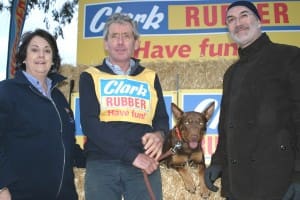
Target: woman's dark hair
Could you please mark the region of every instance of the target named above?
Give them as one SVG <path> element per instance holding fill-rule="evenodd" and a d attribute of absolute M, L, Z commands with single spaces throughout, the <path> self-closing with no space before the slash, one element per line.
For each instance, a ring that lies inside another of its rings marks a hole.
<path fill-rule="evenodd" d="M 29 31 L 23 34 L 21 38 L 20 43 L 17 50 L 16 57 L 16 69 L 19 70 L 26 70 L 26 65 L 27 64 L 23 63 L 27 56 L 27 49 L 29 44 L 33 37 L 37 36 L 41 37 L 46 40 L 49 44 L 52 50 L 53 54 L 53 63 L 49 72 L 50 73 L 48 74 L 57 72 L 59 69 L 61 64 L 61 60 L 58 49 L 57 45 L 56 40 L 50 33 L 42 29 L 37 29 L 34 31 Z"/>

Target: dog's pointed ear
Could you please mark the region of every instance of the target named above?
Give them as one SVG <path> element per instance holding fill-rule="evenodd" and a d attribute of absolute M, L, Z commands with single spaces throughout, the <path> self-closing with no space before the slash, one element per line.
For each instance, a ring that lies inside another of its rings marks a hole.
<path fill-rule="evenodd" d="M 207 120 L 209 120 L 211 117 L 214 111 L 215 107 L 215 102 L 213 102 L 215 101 L 211 102 L 207 108 L 205 109 L 203 113 L 204 113 Z"/>
<path fill-rule="evenodd" d="M 173 115 L 176 120 L 176 121 L 182 117 L 183 113 L 183 112 L 175 103 L 171 103 L 171 107 Z"/>

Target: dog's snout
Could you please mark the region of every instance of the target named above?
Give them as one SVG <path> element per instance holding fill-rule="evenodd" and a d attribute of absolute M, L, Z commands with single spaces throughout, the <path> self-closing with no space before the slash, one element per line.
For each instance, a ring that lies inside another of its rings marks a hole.
<path fill-rule="evenodd" d="M 195 135 L 191 135 L 191 140 L 193 140 L 194 141 L 199 139 L 199 135 L 197 134 L 193 134 Z"/>

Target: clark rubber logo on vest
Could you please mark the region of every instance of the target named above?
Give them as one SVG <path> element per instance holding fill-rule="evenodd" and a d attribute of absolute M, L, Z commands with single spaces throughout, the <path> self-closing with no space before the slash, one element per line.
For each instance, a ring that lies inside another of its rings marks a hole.
<path fill-rule="evenodd" d="M 100 79 L 100 84 L 101 110 L 107 113 L 104 115 L 109 118 L 114 117 L 118 117 L 122 118 L 125 117 L 129 119 L 127 120 L 134 119 L 144 119 L 149 111 L 150 100 L 150 93 L 148 84 L 138 81 L 134 80 L 122 79 Z"/>

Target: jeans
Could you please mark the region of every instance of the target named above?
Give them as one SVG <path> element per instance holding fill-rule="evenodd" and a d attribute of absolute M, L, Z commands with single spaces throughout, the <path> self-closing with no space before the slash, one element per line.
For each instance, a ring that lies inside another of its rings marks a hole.
<path fill-rule="evenodd" d="M 99 200 L 103 199 L 112 200 L 121 200 L 122 198 L 125 200 L 150 200 L 150 197 L 144 181 L 142 170 L 135 167 L 129 164 L 125 164 L 120 161 L 114 160 L 88 160 L 86 165 L 85 184 L 85 200 Z M 162 200 L 162 190 L 160 170 L 158 169 L 150 175 L 148 175 L 151 186 L 157 200 Z"/>

